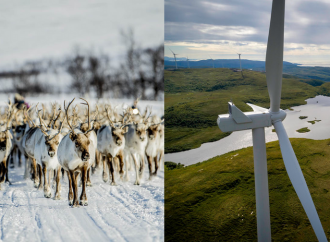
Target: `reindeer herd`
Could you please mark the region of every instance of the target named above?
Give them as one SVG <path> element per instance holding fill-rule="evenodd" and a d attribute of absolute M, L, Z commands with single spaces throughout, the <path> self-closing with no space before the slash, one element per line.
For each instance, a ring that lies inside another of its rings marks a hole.
<path fill-rule="evenodd" d="M 108 104 L 99 104 L 92 108 L 87 100 L 80 98 L 83 102 L 73 106 L 74 99 L 66 105 L 65 100 L 63 108 L 58 103 L 52 104 L 50 109 L 43 104 L 41 109 L 38 109 L 38 105 L 20 110 L 14 105 L 9 102 L 8 106 L 3 113 L 0 112 L 0 187 L 2 182 L 10 182 L 8 176 L 8 165 L 14 165 L 17 156 L 19 167 L 22 163 L 22 154 L 25 158 L 25 167 L 24 178 L 33 180 L 35 187 L 44 191 L 44 197 L 51 198 L 51 185 L 56 184 L 54 199 L 57 200 L 61 198 L 61 178 L 67 173 L 69 188 L 68 198 L 70 206 L 89 205 L 86 193 L 86 186 L 92 186 L 90 176 L 97 169 L 103 169 L 102 177 L 104 182 L 111 181 L 110 185 L 116 185 L 116 179 L 118 175 L 125 182 L 129 181 L 128 173 L 134 163 L 135 170 L 135 185 L 140 185 L 145 165 L 145 160 L 147 161 L 149 170 L 149 179 L 156 175 L 164 155 L 164 121 L 155 115 L 151 116 L 151 109 L 147 107 L 142 115 L 137 108 L 138 99 L 133 106 L 119 109 Z M 78 184 L 82 185 L 82 191 L 78 200 Z"/>

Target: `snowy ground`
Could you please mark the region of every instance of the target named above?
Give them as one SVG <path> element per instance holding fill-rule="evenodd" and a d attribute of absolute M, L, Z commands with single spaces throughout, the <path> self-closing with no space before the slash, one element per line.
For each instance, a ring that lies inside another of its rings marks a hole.
<path fill-rule="evenodd" d="M 146 168 L 142 186 L 134 186 L 134 167 L 130 174 L 130 181 L 123 183 L 118 178 L 117 186 L 112 186 L 108 183 L 103 183 L 100 170 L 91 177 L 93 186 L 87 188 L 88 206 L 76 208 L 69 207 L 67 198 L 68 190 L 68 183 L 66 175 L 61 181 L 62 185 L 61 200 L 53 200 L 54 194 L 54 189 L 52 189 L 52 198 L 44 198 L 43 191 L 35 189 L 31 180 L 23 180 L 24 169 L 16 167 L 10 170 L 8 175 L 13 185 L 3 184 L 0 193 L 0 241 L 120 241 L 164 241 L 164 177 L 163 166 L 157 177 L 149 182 Z"/>

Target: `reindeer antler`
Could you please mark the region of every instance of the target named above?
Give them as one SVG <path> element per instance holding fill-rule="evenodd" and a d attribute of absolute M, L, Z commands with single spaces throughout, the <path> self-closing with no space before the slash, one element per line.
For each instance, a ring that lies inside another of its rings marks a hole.
<path fill-rule="evenodd" d="M 88 101 L 83 98 L 79 98 L 85 101 L 87 103 L 80 103 L 88 106 L 88 116 L 87 114 L 88 118 L 88 129 L 92 128 L 89 126 L 91 126 L 90 121 L 90 114 L 89 110 L 90 112 L 90 107 Z"/>
<path fill-rule="evenodd" d="M 70 106 L 75 99 L 75 97 L 69 104 L 67 108 L 65 108 L 65 100 L 64 103 L 64 108 L 66 111 L 66 115 L 68 124 L 71 129 L 73 133 L 74 134 L 75 134 L 74 130 L 71 125 L 69 121 L 68 110 Z"/>

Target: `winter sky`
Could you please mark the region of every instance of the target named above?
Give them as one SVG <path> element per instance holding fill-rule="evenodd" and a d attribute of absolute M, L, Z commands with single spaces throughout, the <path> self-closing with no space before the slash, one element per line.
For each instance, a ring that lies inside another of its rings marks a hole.
<path fill-rule="evenodd" d="M 180 57 L 189 57 L 189 59 L 209 59 L 209 57 L 223 59 L 232 59 L 238 57 L 237 53 L 241 53 L 243 59 L 260 60 L 265 60 L 266 47 L 269 28 L 271 8 L 272 0 L 201 0 L 165 0 L 165 56 L 173 57 L 169 47 Z M 326 0 L 286 0 L 285 31 L 285 45 L 284 60 L 296 63 L 330 66 L 330 1 Z"/>
<path fill-rule="evenodd" d="M 0 0 L 0 30 L 1 34 L 0 43 L 0 68 L 9 68 L 14 62 L 18 64 L 27 60 L 33 60 L 52 57 L 61 57 L 69 54 L 78 46 L 82 49 L 86 48 L 95 52 L 102 51 L 108 51 L 113 61 L 115 61 L 122 55 L 125 48 L 120 32 L 122 30 L 126 31 L 133 28 L 137 44 L 141 47 L 148 47 L 157 46 L 163 43 L 164 39 L 164 0 L 145 0 L 141 1 L 129 0 L 82 0 L 78 1 L 72 0 L 56 0 L 48 1 L 36 0 L 32 1 L 18 0 L 9 1 L 5 0 Z"/>

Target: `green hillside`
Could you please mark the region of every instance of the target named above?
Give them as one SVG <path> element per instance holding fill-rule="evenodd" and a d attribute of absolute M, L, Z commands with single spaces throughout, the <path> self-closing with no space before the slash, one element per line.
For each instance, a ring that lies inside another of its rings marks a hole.
<path fill-rule="evenodd" d="M 269 107 L 269 101 L 265 73 L 253 71 L 244 71 L 244 79 L 240 72 L 235 72 L 231 69 L 219 68 L 212 68 L 210 69 L 181 69 L 172 71 L 166 70 L 164 74 L 165 92 L 165 152 L 168 153 L 181 151 L 199 147 L 203 143 L 218 140 L 230 134 L 222 133 L 217 126 L 216 121 L 218 115 L 228 113 L 227 103 L 232 99 L 235 105 L 239 107 L 242 111 L 253 111 L 245 103 L 249 102 L 267 108 Z M 330 83 L 325 83 L 318 80 L 313 80 L 303 79 L 296 77 L 284 75 L 283 82 L 281 108 L 285 109 L 293 106 L 305 104 L 305 99 L 319 95 L 330 95 Z"/>
<path fill-rule="evenodd" d="M 165 241 L 257 241 L 256 210 L 255 200 L 253 154 L 253 149 L 250 147 L 212 158 L 210 160 L 183 168 L 170 170 L 166 170 L 165 183 Z M 287 175 L 280 151 L 278 141 L 267 143 L 267 151 L 270 197 L 270 206 L 272 241 L 317 241 L 313 230 Z M 330 196 L 330 164 L 329 159 L 330 155 L 329 140 L 290 139 L 300 164 L 327 237 L 330 238 L 330 208 L 329 204 Z"/>

